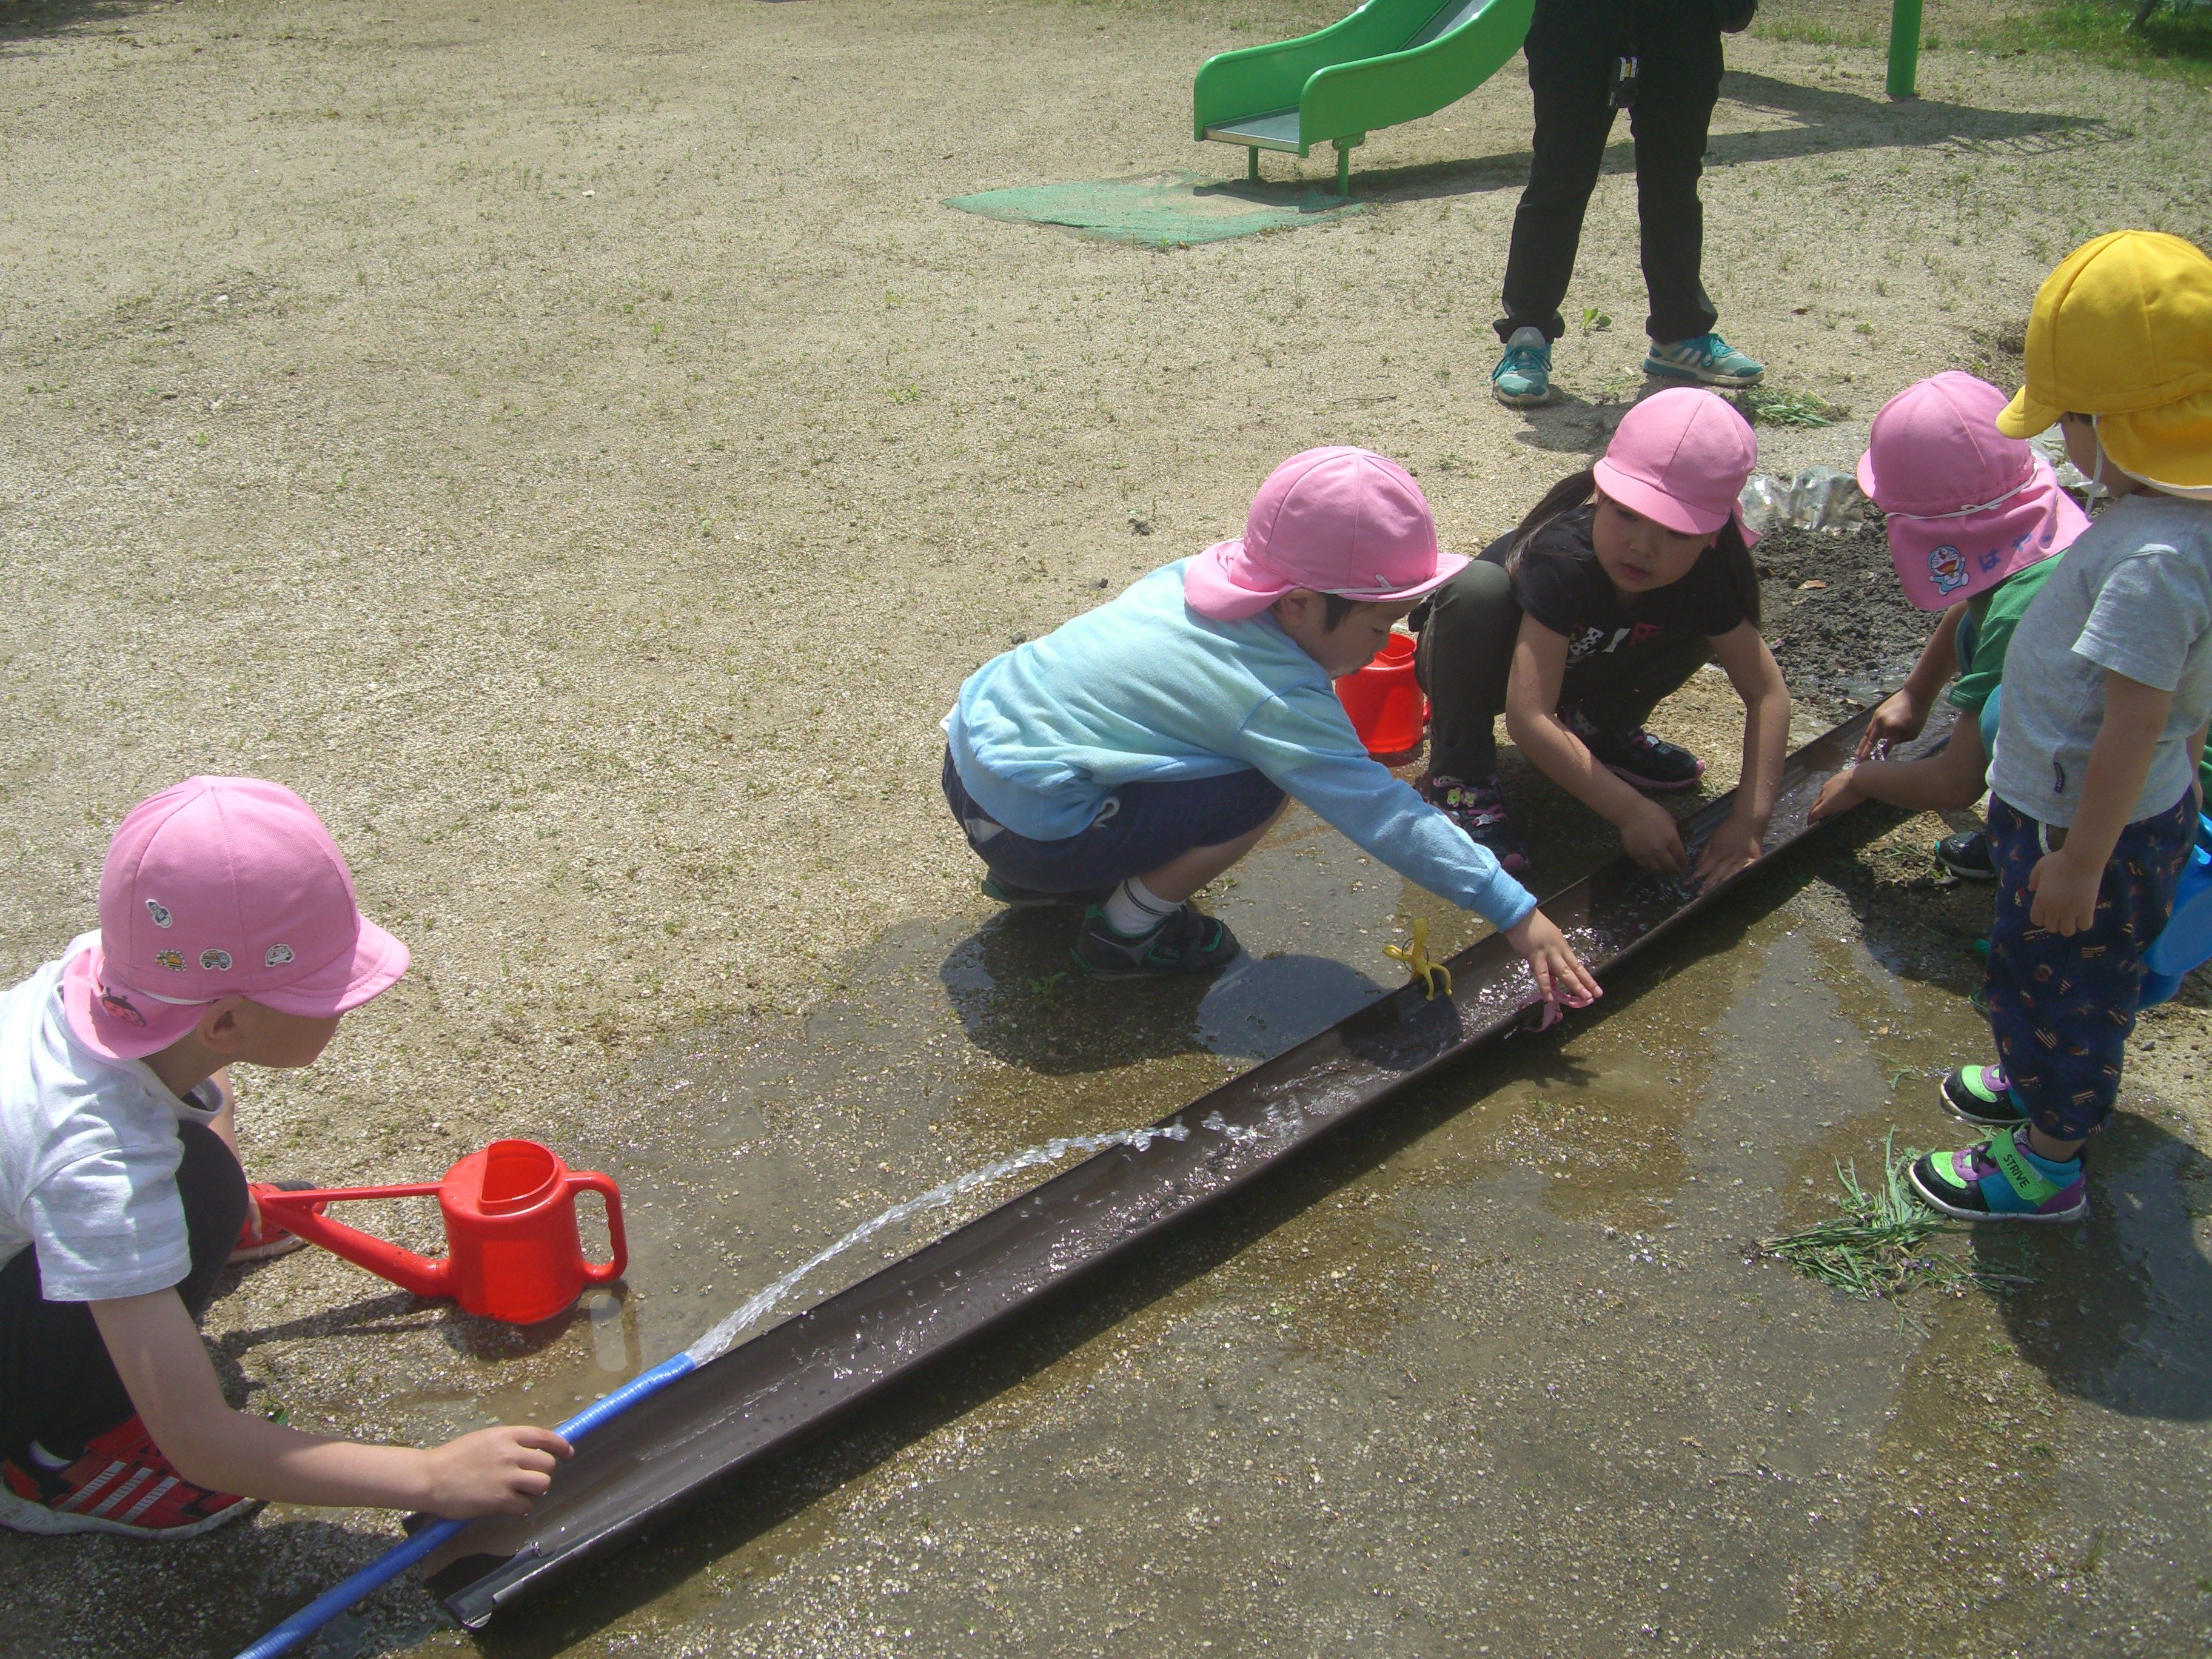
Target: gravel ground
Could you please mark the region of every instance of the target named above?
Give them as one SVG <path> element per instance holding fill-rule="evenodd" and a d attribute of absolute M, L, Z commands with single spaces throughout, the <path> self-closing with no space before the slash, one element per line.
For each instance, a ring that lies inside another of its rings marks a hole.
<path fill-rule="evenodd" d="M 85 927 L 107 830 L 132 800 L 195 769 L 274 775 L 318 805 L 417 967 L 306 1074 L 246 1079 L 243 1132 L 255 1174 L 340 1182 L 425 1176 L 497 1133 L 531 1133 L 623 1177 L 637 1255 L 614 1370 L 649 1358 L 871 1206 L 1048 1132 L 1132 1121 L 1347 999 L 1382 971 L 1357 938 L 1425 905 L 1296 823 L 1222 900 L 1267 973 L 1222 1005 L 1103 1015 L 1054 978 L 1054 940 L 987 921 L 937 795 L 938 717 L 975 663 L 1227 531 L 1281 455 L 1322 441 L 1370 443 L 1417 469 L 1450 545 L 1478 547 L 1599 447 L 1642 384 L 1632 198 L 1624 135 L 1590 210 L 1554 408 L 1514 416 L 1486 393 L 1504 234 L 1526 164 L 1528 93 L 1512 70 L 1435 119 L 1374 136 L 1358 167 L 1374 210 L 1316 228 L 1158 254 L 948 212 L 942 198 L 998 186 L 1239 164 L 1188 140 L 1188 73 L 1211 52 L 1315 26 L 1313 5 L 910 3 L 337 6 L 328 0 L 91 0 L 1 9 L 0 712 L 0 969 L 19 976 Z M 1510 1085 L 1437 1100 L 1431 1138 L 1350 1156 L 1191 1266 L 1133 1275 L 1126 1324 L 1057 1327 L 931 1422 L 900 1419 L 599 1577 L 495 1647 L 526 1652 L 951 1651 L 1188 1645 L 1478 1652 L 1627 1650 L 1866 1650 L 1874 1610 L 1904 1607 L 1885 1646 L 1949 1651 L 1941 1596 L 1967 1571 L 2007 1643 L 2169 1653 L 2206 1639 L 2197 1589 L 2165 1563 L 2202 1558 L 2208 1409 L 2113 1376 L 2200 1375 L 2207 1349 L 2189 1316 L 2204 1026 L 2197 1003 L 2148 1022 L 2136 1135 L 2113 1158 L 2163 1232 L 2117 1203 L 2057 1268 L 2124 1286 L 2040 1329 L 1980 1301 L 1942 1308 L 1925 1339 L 1768 1276 L 1744 1309 L 1735 1245 L 1896 1119 L 1872 1058 L 1909 1012 L 1922 1066 L 1972 1039 L 1957 951 L 1983 898 L 1928 884 L 1923 822 L 1856 847 L 1766 932 L 1709 933 L 1689 1028 L 1626 1006 Z M 2052 260 L 2085 234 L 2128 222 L 2207 234 L 2201 93 L 2069 65 L 1931 53 L 1917 104 L 1890 105 L 1868 51 L 1753 39 L 1735 43 L 1708 174 L 1709 286 L 1775 383 L 1850 410 L 1830 429 L 1761 431 L 1765 469 L 1850 464 L 1881 399 L 1937 367 L 1986 365 Z M 210 1325 L 233 1392 L 346 1432 L 418 1438 L 599 1391 L 610 1373 L 590 1330 L 489 1333 L 315 1256 L 246 1276 Z M 389 1516 L 280 1510 L 185 1550 L 0 1539 L 0 1651 L 220 1654 L 392 1536 Z M 1856 1065 L 1849 1108 L 1788 1130 L 1751 1213 L 1700 1202 L 1698 1267 L 1596 1347 L 1581 1321 L 1667 1193 L 1739 1180 L 1751 1079 L 1833 1059 Z M 2048 1407 L 2054 1473 L 2020 1499 L 1941 1486 Z M 340 1632 L 331 1652 L 464 1646 L 404 1588 Z M 1615 1198 L 1560 1210 L 1539 1166 L 1548 1146 L 1583 1146 Z M 1668 714 L 1726 780 L 1731 709 L 1701 682 Z M 1726 1535 L 1752 1551 L 1694 1593 L 1664 1565 Z M 1345 1291 L 1364 1263 L 1434 1290 Z M 1417 1622 L 1391 1577 L 1432 1567 Z M 1292 1457 L 1285 1413 L 1328 1431 Z M 1470 1485 L 1478 1431 L 1498 1479 Z"/>

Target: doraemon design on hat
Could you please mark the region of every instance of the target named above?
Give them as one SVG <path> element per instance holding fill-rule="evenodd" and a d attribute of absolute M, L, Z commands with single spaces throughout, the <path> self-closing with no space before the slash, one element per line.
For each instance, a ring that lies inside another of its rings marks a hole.
<path fill-rule="evenodd" d="M 1966 586 L 1969 579 L 1965 559 L 1957 547 L 1947 544 L 1935 548 L 1928 556 L 1928 567 L 1930 577 L 1939 594 L 1948 594 Z"/>

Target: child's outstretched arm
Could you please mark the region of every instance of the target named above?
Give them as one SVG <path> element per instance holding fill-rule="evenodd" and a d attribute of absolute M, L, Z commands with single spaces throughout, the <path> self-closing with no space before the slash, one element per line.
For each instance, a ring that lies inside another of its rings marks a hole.
<path fill-rule="evenodd" d="M 1856 759 L 1866 762 L 1878 744 L 1906 742 L 1919 735 L 1940 691 L 1960 671 L 1955 639 L 1970 603 L 1962 600 L 1947 610 L 1901 688 L 1877 707 L 1858 744 Z"/>
<path fill-rule="evenodd" d="M 1516 640 L 1508 686 L 1505 714 L 1509 735 L 1548 778 L 1615 825 L 1626 851 L 1643 866 L 1662 874 L 1678 874 L 1687 867 L 1688 859 L 1673 816 L 1598 763 L 1583 741 L 1556 715 L 1566 664 L 1568 643 L 1565 635 L 1524 615 Z"/>
<path fill-rule="evenodd" d="M 2030 873 L 2031 921 L 2066 937 L 2092 927 L 2104 870 L 2146 782 L 2172 704 L 2172 694 L 2107 669 L 2103 718 L 2084 772 L 2081 806 L 2062 846 L 2039 860 Z"/>
<path fill-rule="evenodd" d="M 1831 775 L 1808 815 L 1808 822 L 1819 823 L 1869 799 L 1913 811 L 1954 811 L 1972 805 L 1984 792 L 1989 758 L 1982 744 L 1978 721 L 1964 716 L 1956 722 L 1945 748 L 1939 754 L 1914 761 L 1863 760 Z"/>
<path fill-rule="evenodd" d="M 548 1487 L 556 1460 L 572 1455 L 568 1442 L 548 1428 L 504 1426 L 479 1431 L 430 1449 L 360 1444 L 301 1433 L 230 1409 L 224 1399 L 196 1327 L 173 1289 L 92 1304 L 89 1309 L 127 1392 L 155 1443 L 186 1480 L 212 1489 L 277 1502 L 423 1510 L 450 1519 L 525 1512 Z"/>
<path fill-rule="evenodd" d="M 1790 699 L 1780 671 L 1757 627 L 1748 620 L 1711 641 L 1714 654 L 1745 705 L 1746 719 L 1741 769 L 1734 805 L 1728 817 L 1709 836 L 1695 872 L 1702 887 L 1711 887 L 1758 860 L 1774 807 L 1787 749 Z"/>

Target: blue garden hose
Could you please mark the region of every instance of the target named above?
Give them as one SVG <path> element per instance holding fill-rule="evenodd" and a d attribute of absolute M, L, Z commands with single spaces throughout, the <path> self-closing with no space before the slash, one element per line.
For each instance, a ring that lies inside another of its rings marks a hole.
<path fill-rule="evenodd" d="M 271 1659 L 289 1652 L 334 1618 L 436 1550 L 470 1523 L 461 1520 L 441 1520 L 425 1527 L 356 1572 L 241 1650 L 236 1659 Z M 638 1402 L 696 1369 L 696 1363 L 689 1353 L 680 1353 L 645 1371 L 556 1427 L 556 1431 L 572 1443 L 599 1428 Z"/>

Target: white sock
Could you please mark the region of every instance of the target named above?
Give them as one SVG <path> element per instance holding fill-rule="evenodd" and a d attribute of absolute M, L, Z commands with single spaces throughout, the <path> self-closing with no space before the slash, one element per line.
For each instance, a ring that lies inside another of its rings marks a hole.
<path fill-rule="evenodd" d="M 1133 876 L 1120 884 L 1108 898 L 1103 908 L 1104 920 L 1115 931 L 1128 938 L 1151 933 L 1180 908 L 1179 904 L 1162 899 L 1147 889 L 1139 878 Z"/>

